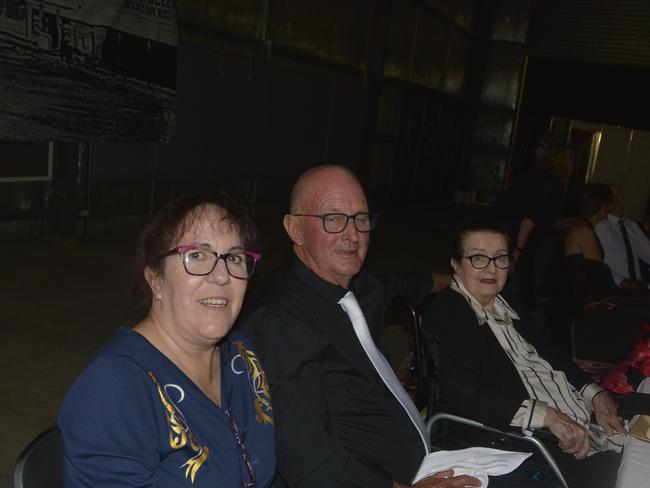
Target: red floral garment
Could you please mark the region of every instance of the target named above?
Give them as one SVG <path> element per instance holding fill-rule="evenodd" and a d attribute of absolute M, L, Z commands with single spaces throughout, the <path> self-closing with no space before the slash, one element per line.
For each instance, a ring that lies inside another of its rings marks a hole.
<path fill-rule="evenodd" d="M 630 377 L 639 376 L 646 377 L 650 376 L 650 323 L 644 325 L 639 338 L 635 347 L 625 360 L 604 376 L 600 384 L 603 387 L 615 393 L 627 395 L 635 391 L 635 387 L 630 382 Z"/>

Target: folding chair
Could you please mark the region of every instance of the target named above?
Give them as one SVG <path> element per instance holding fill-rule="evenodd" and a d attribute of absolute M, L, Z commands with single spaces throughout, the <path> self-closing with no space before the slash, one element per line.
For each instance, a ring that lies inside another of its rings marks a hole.
<path fill-rule="evenodd" d="M 507 450 L 514 450 L 508 440 L 510 440 L 523 446 L 530 446 L 525 448 L 525 450 L 530 449 L 538 453 L 548 465 L 563 488 L 569 488 L 557 464 L 543 443 L 535 437 L 516 432 L 500 430 L 470 419 L 447 413 L 441 412 L 437 412 L 430 417 L 426 424 L 430 437 L 434 436 L 441 425 L 444 421 L 453 422 L 480 430 L 490 434 L 491 439 L 488 447 Z"/>
<path fill-rule="evenodd" d="M 61 478 L 62 474 L 62 454 L 60 444 L 60 432 L 55 425 L 41 433 L 29 443 L 19 456 L 14 467 L 13 476 L 14 488 L 62 488 Z"/>

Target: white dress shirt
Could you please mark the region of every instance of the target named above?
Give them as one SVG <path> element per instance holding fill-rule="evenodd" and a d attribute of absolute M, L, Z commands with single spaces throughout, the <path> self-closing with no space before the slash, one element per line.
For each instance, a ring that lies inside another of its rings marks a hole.
<path fill-rule="evenodd" d="M 609 214 L 606 219 L 598 223 L 595 228 L 596 233 L 604 250 L 604 261 L 608 266 L 612 272 L 613 278 L 618 286 L 624 279 L 629 279 L 627 255 L 619 221 L 623 220 L 628 234 L 633 254 L 634 260 L 636 279 L 641 282 L 641 278 L 638 259 L 640 259 L 650 264 L 650 241 L 636 222 Z"/>

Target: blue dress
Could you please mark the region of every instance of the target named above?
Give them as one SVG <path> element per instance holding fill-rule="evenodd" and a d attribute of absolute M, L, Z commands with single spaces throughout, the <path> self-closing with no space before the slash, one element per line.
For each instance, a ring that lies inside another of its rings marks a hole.
<path fill-rule="evenodd" d="M 207 487 L 240 488 L 250 482 L 252 470 L 257 488 L 271 486 L 275 470 L 274 433 L 272 413 L 266 376 L 247 338 L 236 330 L 220 345 L 222 406 L 218 407 L 165 356 L 138 333 L 123 327 L 98 351 L 67 393 L 60 411 L 58 424 L 62 434 L 64 454 L 63 469 L 63 483 L 66 488 L 150 487 L 154 488 Z"/>

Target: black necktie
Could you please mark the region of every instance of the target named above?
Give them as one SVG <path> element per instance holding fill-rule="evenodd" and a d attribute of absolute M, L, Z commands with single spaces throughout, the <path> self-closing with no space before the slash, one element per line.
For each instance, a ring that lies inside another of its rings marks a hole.
<path fill-rule="evenodd" d="M 619 222 L 619 223 L 626 251 L 629 279 L 636 281 L 637 280 L 636 276 L 633 252 L 628 233 L 623 218 Z"/>

